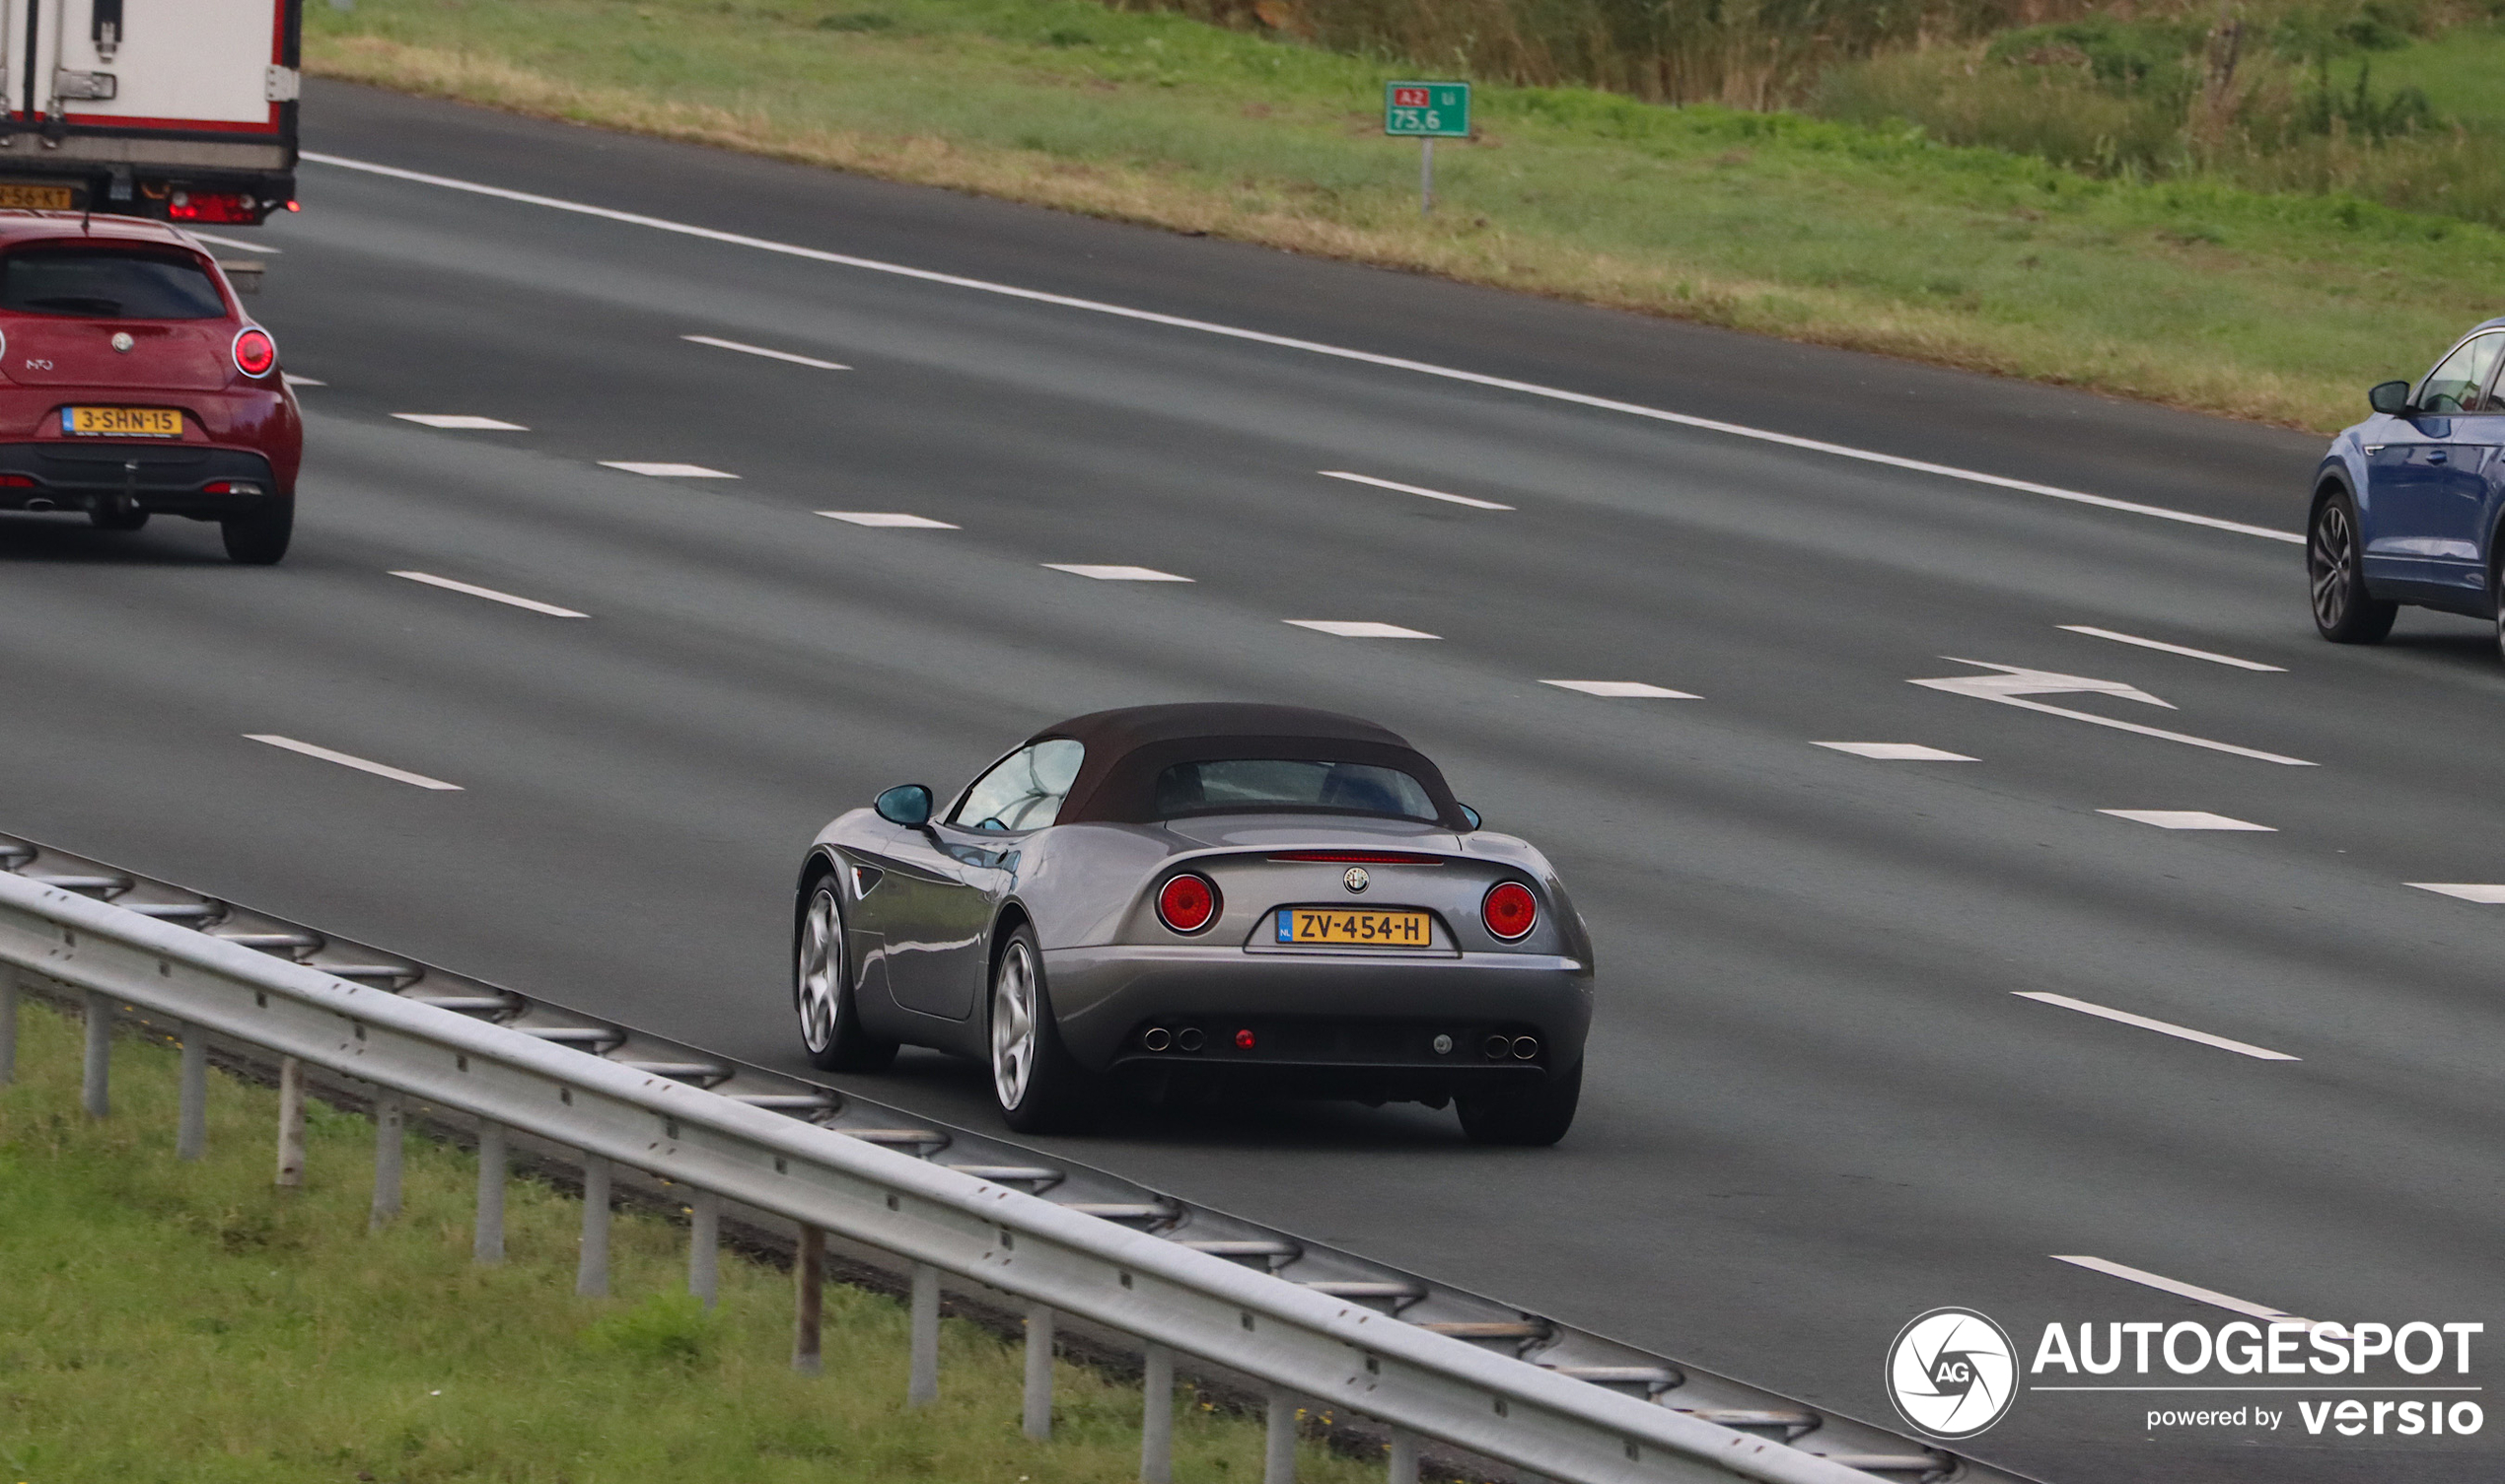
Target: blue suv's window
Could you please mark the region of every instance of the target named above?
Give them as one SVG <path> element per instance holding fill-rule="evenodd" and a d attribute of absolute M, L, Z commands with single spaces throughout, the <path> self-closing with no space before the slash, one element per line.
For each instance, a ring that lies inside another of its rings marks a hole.
<path fill-rule="evenodd" d="M 2449 356 L 2427 377 L 2416 400 L 2420 410 L 2435 414 L 2475 413 L 2505 411 L 2489 386 L 2501 349 L 2505 349 L 2505 332 L 2492 332 L 2473 337 Z"/>

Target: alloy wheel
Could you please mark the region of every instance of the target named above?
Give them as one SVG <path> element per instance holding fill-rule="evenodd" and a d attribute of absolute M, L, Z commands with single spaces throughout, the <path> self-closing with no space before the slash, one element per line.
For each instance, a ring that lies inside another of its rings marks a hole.
<path fill-rule="evenodd" d="M 798 1008 L 804 1041 L 811 1053 L 823 1055 L 833 1043 L 840 1009 L 838 975 L 840 929 L 838 913 L 832 889 L 823 885 L 813 896 L 804 924 L 798 951 Z"/>
<path fill-rule="evenodd" d="M 2317 517 L 2309 552 L 2314 609 L 2319 625 L 2326 630 L 2339 628 L 2346 619 L 2353 585 L 2356 556 L 2354 532 L 2344 506 L 2334 500 L 2326 502 Z"/>
<path fill-rule="evenodd" d="M 1031 954 L 1024 942 L 1013 942 L 1005 953 L 995 978 L 991 1016 L 991 1061 L 997 1098 L 1003 1108 L 1013 1109 L 1022 1105 L 1033 1074 L 1038 1040 L 1036 979 Z"/>

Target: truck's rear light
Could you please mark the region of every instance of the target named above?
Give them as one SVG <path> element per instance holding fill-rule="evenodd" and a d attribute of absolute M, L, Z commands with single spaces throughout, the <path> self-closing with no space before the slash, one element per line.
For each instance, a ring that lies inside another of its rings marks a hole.
<path fill-rule="evenodd" d="M 254 199 L 250 193 L 176 190 L 169 199 L 168 214 L 172 220 L 224 224 L 255 224 Z"/>
<path fill-rule="evenodd" d="M 1158 916 L 1164 924 L 1175 932 L 1186 934 L 1195 933 L 1207 927 L 1217 914 L 1218 898 L 1216 887 L 1208 879 L 1193 873 L 1183 873 L 1171 878 L 1160 890 L 1157 901 Z"/>
<path fill-rule="evenodd" d="M 1538 920 L 1537 900 L 1531 891 L 1519 883 L 1504 882 L 1491 888 L 1482 900 L 1482 920 L 1489 933 L 1500 940 L 1510 942 L 1521 939 L 1532 931 Z"/>
<path fill-rule="evenodd" d="M 256 326 L 248 326 L 236 334 L 232 348 L 234 362 L 240 372 L 249 377 L 259 378 L 268 375 L 278 361 L 273 339 L 265 331 Z"/>

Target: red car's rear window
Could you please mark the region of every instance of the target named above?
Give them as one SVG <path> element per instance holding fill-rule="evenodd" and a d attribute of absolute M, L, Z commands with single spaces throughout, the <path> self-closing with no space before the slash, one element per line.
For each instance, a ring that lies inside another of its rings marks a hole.
<path fill-rule="evenodd" d="M 92 247 L 80 244 L 31 246 L 0 255 L 0 311 L 107 319 L 199 319 L 224 318 L 228 310 L 212 278 L 198 260 L 179 250 Z"/>

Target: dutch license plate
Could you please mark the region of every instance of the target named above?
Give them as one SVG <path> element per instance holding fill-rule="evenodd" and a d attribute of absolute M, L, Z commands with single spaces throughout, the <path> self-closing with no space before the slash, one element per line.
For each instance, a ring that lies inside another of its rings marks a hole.
<path fill-rule="evenodd" d="M 179 438 L 183 432 L 181 412 L 172 409 L 106 406 L 71 406 L 62 409 L 62 432 L 72 435 Z"/>
<path fill-rule="evenodd" d="M 1429 914 L 1419 911 L 1364 911 L 1283 908 L 1277 911 L 1276 940 L 1279 944 L 1382 947 L 1426 949 L 1432 944 Z"/>
<path fill-rule="evenodd" d="M 65 210 L 72 209 L 75 203 L 73 187 L 63 184 L 44 184 L 10 182 L 0 182 L 0 209 Z"/>

